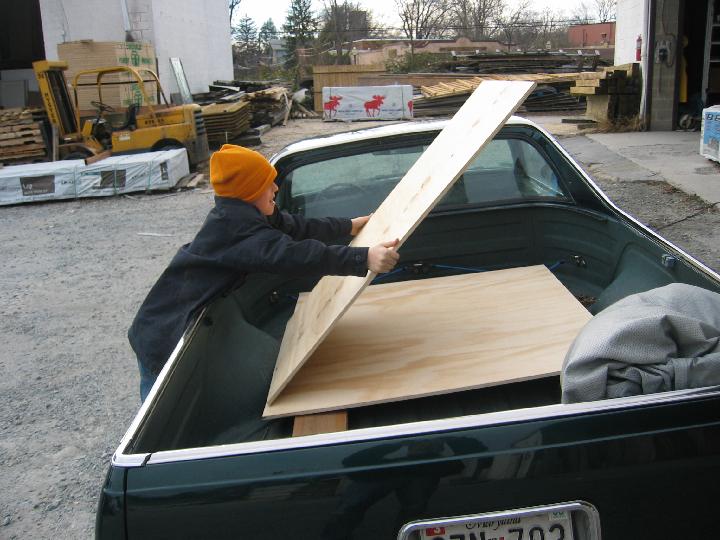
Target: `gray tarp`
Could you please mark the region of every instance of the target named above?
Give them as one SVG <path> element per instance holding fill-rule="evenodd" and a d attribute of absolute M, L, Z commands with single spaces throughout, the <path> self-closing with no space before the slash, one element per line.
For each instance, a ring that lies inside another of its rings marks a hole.
<path fill-rule="evenodd" d="M 594 317 L 581 331 L 569 349 L 564 362 L 561 377 L 563 403 L 580 402 L 720 384 L 720 295 L 701 288 L 683 284 L 672 284 L 642 293 L 629 296 L 610 306 Z"/>

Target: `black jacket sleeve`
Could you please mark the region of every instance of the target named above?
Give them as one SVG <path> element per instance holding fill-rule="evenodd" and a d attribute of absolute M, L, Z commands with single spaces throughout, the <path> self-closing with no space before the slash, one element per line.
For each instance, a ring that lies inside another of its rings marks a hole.
<path fill-rule="evenodd" d="M 368 247 L 357 248 L 340 245 L 329 246 L 318 240 L 309 238 L 302 240 L 295 240 L 281 230 L 271 226 L 267 220 L 258 216 L 258 218 L 244 223 L 242 230 L 233 232 L 234 240 L 219 256 L 221 264 L 232 266 L 244 272 L 263 272 L 296 276 L 345 275 L 365 276 L 367 272 L 367 263 Z M 312 224 L 303 230 L 301 232 L 313 231 L 314 225 Z"/>
<path fill-rule="evenodd" d="M 267 219 L 269 223 L 289 236 L 293 239 L 297 241 L 308 239 L 315 239 L 324 242 L 330 242 L 339 240 L 350 235 L 352 224 L 350 218 L 305 218 L 301 216 L 280 211 L 276 208 L 274 214 Z"/>

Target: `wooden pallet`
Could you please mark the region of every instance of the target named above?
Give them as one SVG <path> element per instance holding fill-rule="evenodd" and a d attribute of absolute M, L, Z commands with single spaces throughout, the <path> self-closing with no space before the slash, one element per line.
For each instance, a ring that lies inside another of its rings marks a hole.
<path fill-rule="evenodd" d="M 11 164 L 18 164 L 18 162 L 34 162 L 46 157 L 47 151 L 42 129 L 45 113 L 44 109 L 7 109 L 0 111 L 0 163 Z"/>

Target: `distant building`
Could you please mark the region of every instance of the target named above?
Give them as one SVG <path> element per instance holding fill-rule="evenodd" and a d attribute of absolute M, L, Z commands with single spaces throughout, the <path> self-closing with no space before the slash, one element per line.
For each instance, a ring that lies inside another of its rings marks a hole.
<path fill-rule="evenodd" d="M 615 32 L 616 22 L 576 25 L 568 27 L 568 35 L 569 47 L 583 48 L 596 47 L 610 47 L 615 45 Z"/>
<path fill-rule="evenodd" d="M 285 39 L 279 38 L 270 38 L 268 42 L 270 49 L 270 53 L 269 64 L 274 65 L 283 64 L 287 58 L 287 54 L 286 43 Z"/>
<path fill-rule="evenodd" d="M 382 64 L 388 60 L 401 57 L 411 51 L 411 40 L 402 38 L 394 39 L 360 39 L 352 42 L 350 54 L 354 65 L 369 65 Z M 467 54 L 487 52 L 495 52 L 499 50 L 504 50 L 504 45 L 497 41 L 489 41 L 475 42 L 465 37 L 461 37 L 455 40 L 413 40 L 415 53 L 422 54 L 463 53 Z"/>

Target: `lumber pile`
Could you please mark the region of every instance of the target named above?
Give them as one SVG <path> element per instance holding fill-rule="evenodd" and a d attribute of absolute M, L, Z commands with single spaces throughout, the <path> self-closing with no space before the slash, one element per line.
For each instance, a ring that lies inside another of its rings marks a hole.
<path fill-rule="evenodd" d="M 47 160 L 48 152 L 44 131 L 45 111 L 41 109 L 9 109 L 0 111 L 0 163 L 10 165 L 29 163 Z"/>
<path fill-rule="evenodd" d="M 218 103 L 202 106 L 202 113 L 205 124 L 209 144 L 214 145 L 221 145 L 232 141 L 240 136 L 250 128 L 250 107 L 249 103 L 242 101 L 237 101 L 228 103 Z"/>
<path fill-rule="evenodd" d="M 201 105 L 210 145 L 219 145 L 229 143 L 253 146 L 261 143 L 260 133 L 253 133 L 251 129 L 260 126 L 273 126 L 285 122 L 289 115 L 291 103 L 288 89 L 284 86 L 258 82 L 227 81 L 229 84 L 219 84 L 224 81 L 216 81 L 210 88 L 209 92 L 193 95 L 193 101 Z M 229 83 L 238 83 L 231 86 Z"/>
<path fill-rule="evenodd" d="M 584 106 L 577 97 L 570 94 L 569 89 L 582 73 L 536 73 L 534 74 L 508 74 L 502 75 L 496 74 L 486 75 L 469 78 L 463 78 L 448 82 L 442 82 L 429 86 L 421 86 L 420 90 L 422 97 L 415 98 L 413 104 L 415 117 L 432 116 L 444 116 L 454 114 L 474 90 L 485 80 L 522 81 L 534 81 L 538 86 L 517 111 L 522 112 L 538 112 L 583 110 Z"/>
<path fill-rule="evenodd" d="M 449 71 L 460 71 L 487 74 L 534 73 L 545 73 L 569 71 L 581 71 L 587 67 L 593 70 L 603 61 L 597 54 L 573 54 L 562 52 L 531 51 L 527 52 L 508 52 L 488 53 L 465 55 L 456 55 L 450 60 L 440 66 Z"/>
<path fill-rule="evenodd" d="M 586 116 L 597 121 L 616 121 L 636 116 L 639 112 L 641 89 L 641 80 L 639 64 L 634 63 L 604 68 L 598 72 L 581 74 L 570 91 L 573 95 L 586 97 L 587 102 Z"/>
<path fill-rule="evenodd" d="M 254 127 L 261 125 L 268 124 L 274 126 L 283 122 L 289 113 L 290 101 L 289 90 L 283 86 L 274 86 L 269 88 L 245 94 L 244 99 L 249 102 L 252 116 L 251 125 Z"/>

